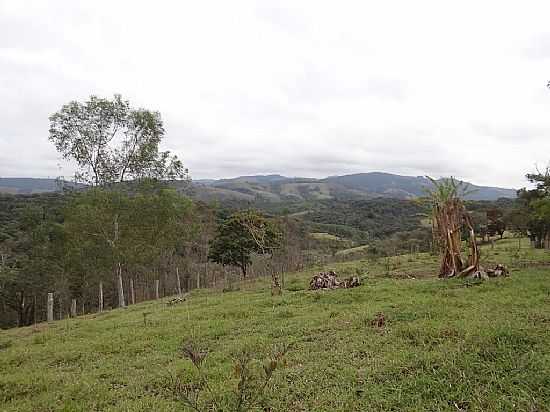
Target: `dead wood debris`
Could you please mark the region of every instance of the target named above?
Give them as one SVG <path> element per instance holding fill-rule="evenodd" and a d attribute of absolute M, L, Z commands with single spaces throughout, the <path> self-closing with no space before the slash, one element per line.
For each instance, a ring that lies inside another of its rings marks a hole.
<path fill-rule="evenodd" d="M 186 301 L 189 294 L 188 293 L 183 295 L 174 297 L 170 299 L 165 303 L 170 306 L 185 302 Z"/>
<path fill-rule="evenodd" d="M 509 276 L 509 271 L 505 265 L 501 264 L 497 264 L 494 269 L 485 269 L 481 267 L 476 271 L 470 274 L 469 277 L 476 279 L 481 279 L 485 280 L 494 277 L 502 277 Z"/>
<path fill-rule="evenodd" d="M 487 273 L 489 277 L 509 276 L 509 271 L 507 267 L 505 265 L 501 264 L 497 264 L 494 269 L 487 269 Z"/>
<path fill-rule="evenodd" d="M 351 288 L 355 287 L 360 286 L 361 282 L 359 278 L 355 276 L 350 277 L 342 280 L 339 280 L 335 272 L 333 270 L 328 272 L 321 272 L 313 276 L 310 282 L 310 290 L 326 289 L 347 288 Z"/>

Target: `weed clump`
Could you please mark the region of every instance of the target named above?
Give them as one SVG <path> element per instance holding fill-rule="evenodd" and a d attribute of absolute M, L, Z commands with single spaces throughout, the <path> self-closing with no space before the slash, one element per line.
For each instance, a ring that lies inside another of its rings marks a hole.
<path fill-rule="evenodd" d="M 234 385 L 225 385 L 221 388 L 213 386 L 210 377 L 204 367 L 209 351 L 200 348 L 193 342 L 185 342 L 182 347 L 181 352 L 182 357 L 192 363 L 196 373 L 195 378 L 185 381 L 180 377 L 177 378 L 174 387 L 174 391 L 177 397 L 190 409 L 198 412 L 215 410 L 219 410 L 240 412 L 249 411 L 259 407 L 265 410 L 269 410 L 267 392 L 271 380 L 276 370 L 286 366 L 285 356 L 289 349 L 289 344 L 273 348 L 271 355 L 262 360 L 257 358 L 251 350 L 242 350 L 233 360 Z"/>
<path fill-rule="evenodd" d="M 386 325 L 386 319 L 385 315 L 381 312 L 377 313 L 375 317 L 371 320 L 370 325 L 372 328 L 379 329 L 383 329 Z"/>
<path fill-rule="evenodd" d="M 0 341 L 0 351 L 5 350 L 12 346 L 12 341 L 8 340 L 4 341 Z"/>

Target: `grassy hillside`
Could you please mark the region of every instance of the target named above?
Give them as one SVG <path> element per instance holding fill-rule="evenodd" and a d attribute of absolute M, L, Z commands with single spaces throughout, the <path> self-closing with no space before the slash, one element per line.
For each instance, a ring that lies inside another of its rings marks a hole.
<path fill-rule="evenodd" d="M 460 280 L 441 281 L 435 278 L 436 261 L 426 253 L 372 261 L 359 261 L 330 266 L 342 274 L 360 274 L 366 276 L 363 286 L 351 290 L 307 291 L 308 279 L 315 270 L 287 275 L 284 296 L 271 298 L 267 281 L 262 280 L 240 284 L 240 290 L 228 292 L 205 290 L 192 294 L 186 303 L 168 307 L 163 301 L 146 302 L 129 308 L 24 328 L 0 332 L 0 403 L 2 411 L 171 411 L 188 410 L 178 398 L 174 383 L 177 377 L 187 381 L 195 375 L 190 362 L 181 357 L 182 341 L 192 341 L 209 352 L 203 367 L 210 378 L 212 393 L 223 406 L 231 403 L 230 391 L 236 384 L 233 358 L 246 347 L 263 360 L 274 344 L 290 344 L 285 367 L 276 371 L 266 393 L 265 404 L 278 411 L 351 411 L 355 410 L 444 411 L 550 411 L 550 285 L 548 271 L 550 256 L 547 251 L 527 249 L 527 241 L 519 252 L 516 240 L 503 240 L 493 249 L 483 249 L 485 259 L 508 263 L 513 269 L 511 277 L 479 282 Z M 386 321 L 380 326 L 371 324 L 380 312 Z"/>

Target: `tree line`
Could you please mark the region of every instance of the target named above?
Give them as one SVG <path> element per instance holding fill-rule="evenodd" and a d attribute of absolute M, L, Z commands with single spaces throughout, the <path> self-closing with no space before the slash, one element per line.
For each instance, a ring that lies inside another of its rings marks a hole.
<path fill-rule="evenodd" d="M 0 327 L 28 325 L 46 319 L 46 293 L 54 292 L 56 319 L 66 316 L 72 303 L 78 302 L 78 314 L 127 305 L 200 287 L 222 284 L 227 287 L 239 271 L 245 278 L 254 263 L 256 275 L 269 271 L 295 269 L 301 266 L 300 239 L 306 237 L 300 224 L 288 218 L 274 219 L 252 210 L 232 212 L 193 201 L 168 185 L 175 180 L 188 181 L 188 172 L 177 157 L 159 148 L 164 132 L 160 114 L 143 109 L 134 109 L 118 95 L 111 100 L 92 97 L 86 103 L 72 102 L 50 117 L 50 139 L 62 156 L 78 165 L 75 181 L 86 185 L 86 189 L 67 188 L 64 193 L 38 196 L 2 196 L 0 214 Z"/>

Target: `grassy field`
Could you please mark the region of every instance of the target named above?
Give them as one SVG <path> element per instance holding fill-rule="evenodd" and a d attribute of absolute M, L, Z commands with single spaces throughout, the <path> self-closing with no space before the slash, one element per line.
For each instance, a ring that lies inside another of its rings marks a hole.
<path fill-rule="evenodd" d="M 236 381 L 234 359 L 244 348 L 264 360 L 274 345 L 290 344 L 285 367 L 276 370 L 263 396 L 264 411 L 550 411 L 550 256 L 547 251 L 524 249 L 517 251 L 517 240 L 505 240 L 483 250 L 486 261 L 504 262 L 513 269 L 510 277 L 482 282 L 435 279 L 436 261 L 427 254 L 337 264 L 329 267 L 343 274 L 359 274 L 365 277 L 363 286 L 351 290 L 307 291 L 308 280 L 316 269 L 287 276 L 283 297 L 271 297 L 268 283 L 263 280 L 240 284 L 240 290 L 224 293 L 207 289 L 192 294 L 187 302 L 168 307 L 163 301 L 147 302 L 124 309 L 31 327 L 0 332 L 0 411 L 187 411 L 174 382 L 197 379 L 191 362 L 181 357 L 182 342 L 190 341 L 209 351 L 203 367 L 210 380 L 212 395 L 228 411 Z M 385 322 L 371 322 L 383 313 Z"/>
<path fill-rule="evenodd" d="M 313 232 L 315 233 L 310 233 L 310 235 L 313 239 L 320 240 L 326 240 L 340 241 L 344 240 L 335 235 L 327 233 L 321 232 Z"/>
<path fill-rule="evenodd" d="M 339 251 L 334 254 L 337 256 L 344 256 L 356 253 L 364 252 L 368 250 L 369 246 L 370 245 L 361 245 L 363 246 L 352 247 L 354 248 L 344 249 Z"/>

